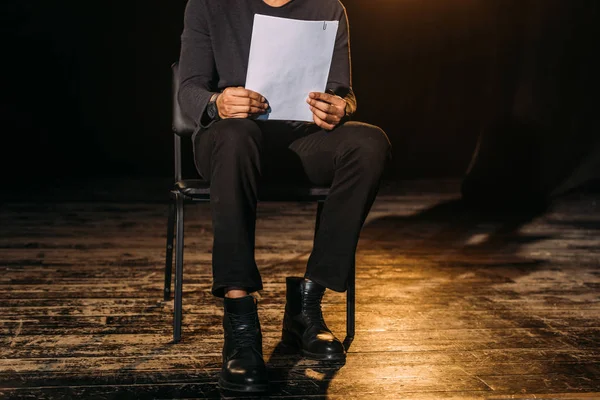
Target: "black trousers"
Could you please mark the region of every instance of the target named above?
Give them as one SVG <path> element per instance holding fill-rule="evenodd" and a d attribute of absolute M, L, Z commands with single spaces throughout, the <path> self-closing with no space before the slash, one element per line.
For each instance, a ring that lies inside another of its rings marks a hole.
<path fill-rule="evenodd" d="M 325 202 L 319 228 L 308 263 L 305 277 L 335 291 L 345 292 L 349 272 L 355 261 L 355 254 L 361 228 L 375 198 L 381 176 L 390 153 L 390 143 L 384 132 L 375 126 L 354 122 L 348 122 L 331 131 L 324 131 L 312 123 L 295 128 L 288 124 L 276 121 L 257 121 L 246 119 L 229 119 L 216 122 L 208 129 L 194 136 L 195 163 L 200 175 L 211 183 L 211 207 L 214 237 L 213 248 L 213 295 L 223 298 L 226 287 L 244 288 L 250 292 L 262 290 L 262 282 L 254 257 L 256 212 L 258 191 L 261 183 L 284 172 L 286 183 L 292 180 L 309 182 L 315 185 L 331 186 L 330 193 Z"/>

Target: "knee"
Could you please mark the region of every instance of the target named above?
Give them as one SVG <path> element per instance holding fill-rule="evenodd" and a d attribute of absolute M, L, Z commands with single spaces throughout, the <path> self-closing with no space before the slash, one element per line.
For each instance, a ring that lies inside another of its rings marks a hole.
<path fill-rule="evenodd" d="M 260 130 L 254 121 L 246 119 L 227 119 L 216 122 L 210 129 L 213 143 L 213 153 L 217 154 L 238 155 L 245 155 L 260 150 L 261 134 Z"/>
<path fill-rule="evenodd" d="M 345 139 L 342 151 L 347 154 L 351 154 L 362 164 L 367 167 L 372 167 L 376 169 L 382 168 L 391 155 L 391 145 L 387 136 L 383 130 L 378 127 L 364 123 L 354 122 L 350 122 L 345 124 L 344 128 L 348 130 L 344 135 Z"/>

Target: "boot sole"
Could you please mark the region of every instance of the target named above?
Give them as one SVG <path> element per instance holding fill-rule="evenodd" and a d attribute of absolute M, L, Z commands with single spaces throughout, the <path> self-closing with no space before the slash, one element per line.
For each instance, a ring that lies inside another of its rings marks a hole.
<path fill-rule="evenodd" d="M 223 380 L 224 379 L 219 379 L 218 384 L 221 389 L 234 392 L 253 393 L 260 393 L 268 391 L 268 384 L 244 385 L 237 384 L 228 382 Z"/>
<path fill-rule="evenodd" d="M 287 347 L 295 349 L 300 350 L 300 354 L 306 358 L 313 360 L 320 361 L 346 361 L 346 353 L 338 354 L 324 354 L 312 353 L 307 351 L 302 348 L 302 343 L 292 334 L 283 329 L 282 334 L 282 341 Z"/>

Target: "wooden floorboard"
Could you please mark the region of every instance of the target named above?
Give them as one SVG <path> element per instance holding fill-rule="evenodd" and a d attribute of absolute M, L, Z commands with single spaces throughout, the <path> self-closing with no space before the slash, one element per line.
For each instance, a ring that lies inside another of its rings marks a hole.
<path fill-rule="evenodd" d="M 365 225 L 357 253 L 357 332 L 344 366 L 305 360 L 279 345 L 286 276 L 302 275 L 311 248 L 316 206 L 302 203 L 260 203 L 258 216 L 256 256 L 264 281 L 259 307 L 272 390 L 262 398 L 301 399 L 600 399 L 600 195 L 572 193 L 542 212 L 492 214 L 467 208 L 458 198 L 458 182 L 412 182 L 380 195 Z M 161 301 L 165 249 L 166 205 L 154 202 L 69 202 L 54 200 L 39 202 L 3 203 L 0 211 L 0 399 L 116 399 L 229 398 L 233 395 L 219 391 L 216 384 L 221 363 L 222 329 L 222 304 L 210 294 L 210 249 L 212 238 L 209 206 L 199 205 L 187 208 L 183 342 L 171 344 L 173 301 Z M 345 296 L 338 293 L 327 293 L 324 306 L 325 317 L 333 331 L 343 338 L 345 333 Z"/>

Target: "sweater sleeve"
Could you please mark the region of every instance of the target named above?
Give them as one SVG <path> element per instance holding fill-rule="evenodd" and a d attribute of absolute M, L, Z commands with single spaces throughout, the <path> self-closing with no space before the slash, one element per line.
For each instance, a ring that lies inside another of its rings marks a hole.
<path fill-rule="evenodd" d="M 341 16 L 339 20 L 339 26 L 336 39 L 331 67 L 326 90 L 331 91 L 345 100 L 347 104 L 347 116 L 351 116 L 356 111 L 357 103 L 355 95 L 352 89 L 351 62 L 349 24 L 345 8 L 342 7 Z"/>
<path fill-rule="evenodd" d="M 179 86 L 178 100 L 184 113 L 195 121 L 199 126 L 207 127 L 211 122 L 204 120 L 206 107 L 211 97 L 215 92 L 216 84 L 218 79 L 207 18 L 206 0 L 189 0 L 185 10 L 184 19 L 184 28 L 181 38 L 181 50 L 179 62 L 180 88 Z"/>

